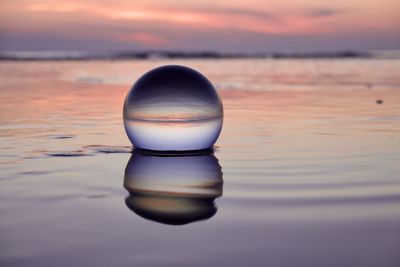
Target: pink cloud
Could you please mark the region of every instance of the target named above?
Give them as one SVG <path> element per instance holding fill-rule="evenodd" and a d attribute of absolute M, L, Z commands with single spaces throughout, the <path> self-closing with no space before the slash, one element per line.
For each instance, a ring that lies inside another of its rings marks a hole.
<path fill-rule="evenodd" d="M 154 46 L 165 45 L 169 43 L 166 39 L 151 33 L 143 32 L 137 32 L 137 33 L 122 35 L 118 36 L 119 39 L 125 41 L 131 41 L 147 45 L 148 46 Z"/>

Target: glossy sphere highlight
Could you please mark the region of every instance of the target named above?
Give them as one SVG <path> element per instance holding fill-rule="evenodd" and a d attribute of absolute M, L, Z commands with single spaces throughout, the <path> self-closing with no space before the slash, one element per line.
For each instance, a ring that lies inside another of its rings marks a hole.
<path fill-rule="evenodd" d="M 136 148 L 159 151 L 186 151 L 206 149 L 212 148 L 220 133 L 223 121 L 223 110 L 222 103 L 212 84 L 200 73 L 187 67 L 175 65 L 168 65 L 151 70 L 139 79 L 128 94 L 125 101 L 123 114 L 125 130 L 131 142 Z"/>

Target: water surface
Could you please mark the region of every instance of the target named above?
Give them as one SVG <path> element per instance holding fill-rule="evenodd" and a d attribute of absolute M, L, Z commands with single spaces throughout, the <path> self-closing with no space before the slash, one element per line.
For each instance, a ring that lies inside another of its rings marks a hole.
<path fill-rule="evenodd" d="M 188 60 L 29 62 L 1 62 L 0 67 L 0 184 L 0 266 L 310 266 L 400 266 L 400 61 L 374 59 L 288 60 Z M 213 82 L 222 98 L 225 112 L 224 126 L 213 155 L 188 155 L 184 158 L 164 159 L 148 155 L 135 158 L 123 128 L 122 107 L 125 96 L 135 80 L 148 70 L 162 64 L 183 64 L 198 70 Z M 134 190 L 126 183 L 126 179 L 133 181 Z"/>

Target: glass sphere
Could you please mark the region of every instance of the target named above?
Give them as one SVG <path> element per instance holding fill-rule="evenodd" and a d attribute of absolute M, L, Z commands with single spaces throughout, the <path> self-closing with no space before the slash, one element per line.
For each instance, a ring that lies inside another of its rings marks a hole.
<path fill-rule="evenodd" d="M 134 147 L 140 149 L 159 151 L 186 151 L 210 149 L 219 137 L 223 122 L 223 109 L 221 100 L 213 86 L 208 79 L 198 72 L 190 68 L 176 65 L 168 65 L 153 69 L 142 76 L 134 85 L 128 94 L 124 103 L 123 116 L 124 124 L 127 135 Z"/>

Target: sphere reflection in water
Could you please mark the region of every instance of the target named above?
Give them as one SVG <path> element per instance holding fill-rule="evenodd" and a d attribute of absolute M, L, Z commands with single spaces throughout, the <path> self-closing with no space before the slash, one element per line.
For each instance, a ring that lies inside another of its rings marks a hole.
<path fill-rule="evenodd" d="M 180 225 L 210 218 L 216 213 L 217 209 L 214 203 L 215 198 L 222 196 L 223 181 L 221 168 L 215 156 L 211 154 L 194 156 L 178 156 L 164 157 L 145 155 L 136 153 L 131 156 L 125 171 L 124 186 L 130 194 L 126 199 L 126 205 L 133 211 L 144 218 L 162 223 L 176 225 Z"/>
<path fill-rule="evenodd" d="M 192 69 L 182 66 L 170 65 L 153 69 L 141 77 L 135 84 L 125 99 L 123 115 L 125 130 L 131 142 L 136 148 L 159 151 L 183 151 L 211 149 L 219 136 L 222 127 L 223 117 L 223 109 L 221 100 L 213 86 L 203 75 Z"/>

